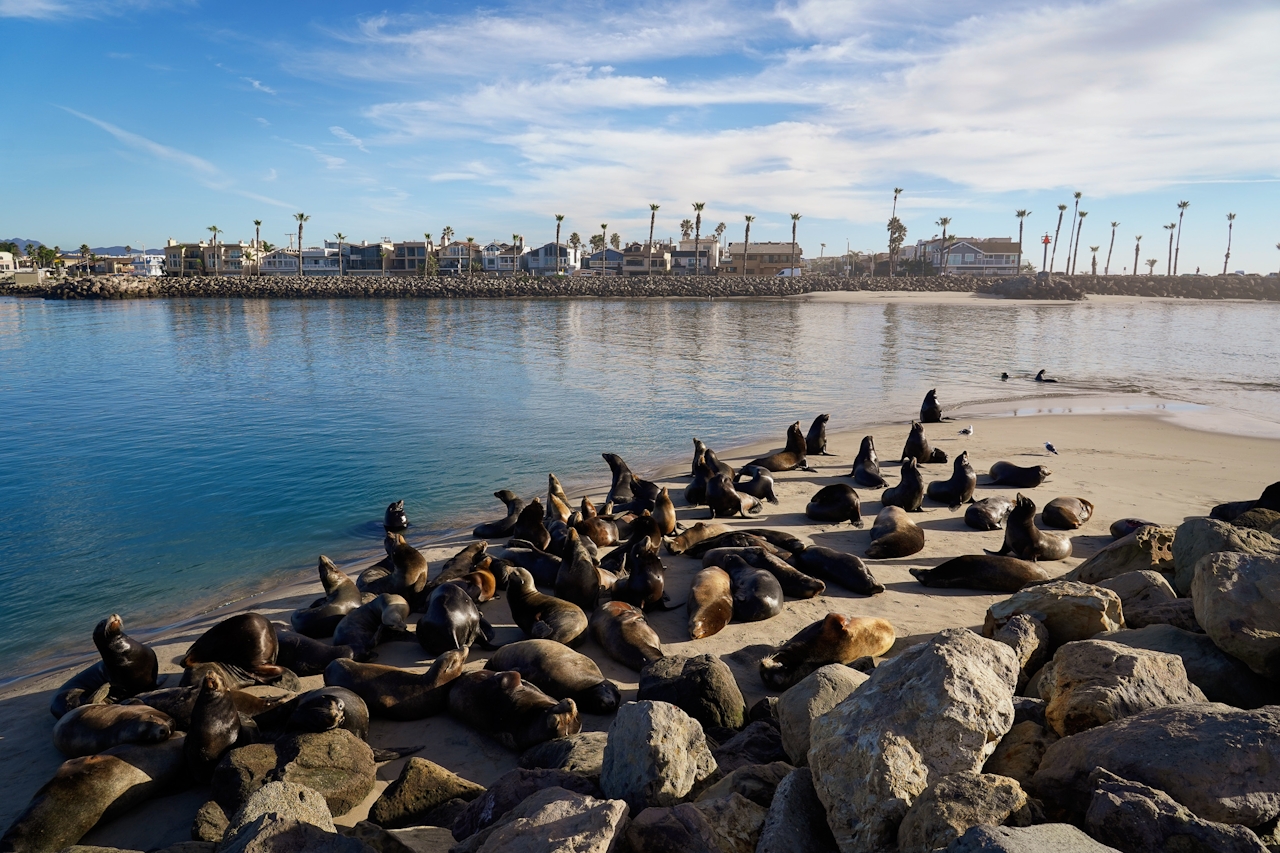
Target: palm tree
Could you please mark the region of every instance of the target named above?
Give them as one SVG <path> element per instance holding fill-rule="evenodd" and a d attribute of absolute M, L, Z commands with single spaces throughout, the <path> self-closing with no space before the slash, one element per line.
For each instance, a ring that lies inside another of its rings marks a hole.
<path fill-rule="evenodd" d="M 523 239 L 522 235 L 513 233 L 512 252 L 512 272 L 513 278 L 517 273 L 520 256 L 520 246 Z"/>
<path fill-rule="evenodd" d="M 747 259 L 747 255 L 749 247 L 749 237 L 751 224 L 756 217 L 751 215 L 745 215 L 744 218 L 746 223 L 741 263 L 741 274 L 745 276 L 746 272 L 745 266 Z"/>
<path fill-rule="evenodd" d="M 576 232 L 572 232 L 567 241 L 567 245 L 576 251 L 580 250 L 582 243 L 580 235 Z"/>
<path fill-rule="evenodd" d="M 561 225 L 566 215 L 559 214 L 555 214 L 556 226 L 556 272 L 558 276 L 561 271 L 561 260 L 560 241 Z"/>
<path fill-rule="evenodd" d="M 660 209 L 660 205 L 651 203 L 649 206 L 651 213 L 651 218 L 649 235 L 649 239 L 647 245 L 648 256 L 647 267 L 647 275 L 652 275 L 653 236 L 656 219 L 656 212 Z"/>
<path fill-rule="evenodd" d="M 1226 275 L 1230 256 L 1231 243 L 1233 224 L 1237 214 L 1229 213 L 1226 216 L 1229 225 L 1228 234 L 1228 241 L 1226 253 L 1224 260 L 1223 275 Z"/>
<path fill-rule="evenodd" d="M 339 232 L 334 235 L 338 244 L 339 258 L 339 278 L 343 277 L 344 270 L 342 250 L 344 242 L 347 239 L 345 235 Z"/>
<path fill-rule="evenodd" d="M 724 233 L 727 229 L 727 225 L 723 222 L 719 222 L 713 232 L 715 238 L 717 243 L 721 241 Z"/>
<path fill-rule="evenodd" d="M 430 252 L 431 240 L 431 236 L 430 232 L 424 232 L 424 254 L 422 266 L 422 273 L 424 278 L 427 277 L 429 264 L 428 259 Z"/>
<path fill-rule="evenodd" d="M 1148 267 L 1148 276 L 1153 275 L 1154 268 L 1158 261 L 1157 259 L 1152 258 L 1145 261 Z"/>
<path fill-rule="evenodd" d="M 1167 263 L 1166 272 L 1167 276 L 1172 274 L 1173 249 L 1174 237 L 1174 232 L 1177 227 L 1177 223 L 1175 222 L 1163 227 L 1169 232 L 1169 253 Z"/>
<path fill-rule="evenodd" d="M 942 227 L 942 238 L 940 246 L 940 259 L 942 267 L 942 274 L 945 274 L 946 268 L 946 263 L 947 259 L 944 253 L 947 248 L 947 239 L 946 230 L 951 222 L 951 217 L 942 217 L 935 223 Z"/>
<path fill-rule="evenodd" d="M 685 219 L 680 222 L 680 227 L 682 235 L 682 239 L 686 240 L 689 239 L 693 231 L 693 222 L 689 219 Z"/>
<path fill-rule="evenodd" d="M 1186 209 L 1190 206 L 1190 201 L 1179 201 L 1177 205 L 1179 211 L 1177 237 L 1177 242 L 1174 253 L 1173 268 L 1173 274 L 1177 276 L 1178 256 L 1180 249 L 1180 237 L 1182 220 Z"/>
<path fill-rule="evenodd" d="M 705 206 L 705 203 L 693 203 L 693 208 L 695 212 L 695 253 L 694 255 L 695 275 L 700 275 L 701 271 L 700 255 L 699 251 L 700 239 L 701 214 Z"/>
<path fill-rule="evenodd" d="M 796 275 L 796 263 L 797 245 L 796 234 L 798 222 L 803 216 L 799 213 L 790 213 L 792 224 L 792 237 L 791 270 L 790 275 Z"/>
<path fill-rule="evenodd" d="M 602 278 L 606 274 L 607 266 L 607 254 L 608 238 L 607 231 L 608 227 L 607 223 L 601 223 L 602 232 L 601 236 L 600 249 L 602 259 L 601 264 L 601 274 Z"/>
<path fill-rule="evenodd" d="M 1059 219 L 1055 230 L 1049 266 L 1049 273 L 1052 274 L 1054 268 L 1056 257 L 1056 249 L 1060 233 L 1060 229 L 1062 221 L 1067 205 L 1063 204 L 1058 204 L 1059 215 Z"/>
<path fill-rule="evenodd" d="M 467 272 L 469 276 L 473 271 L 473 257 L 472 253 L 475 242 L 475 237 L 471 236 L 467 236 L 465 239 L 467 244 L 466 248 L 467 252 Z"/>
<path fill-rule="evenodd" d="M 1083 221 L 1087 214 L 1084 210 L 1078 213 L 1078 223 L 1075 236 L 1075 245 L 1073 251 L 1071 267 L 1071 274 L 1074 275 L 1076 268 L 1076 262 L 1078 258 L 1078 251 L 1080 239 L 1082 231 Z"/>
<path fill-rule="evenodd" d="M 441 230 L 442 245 L 442 249 L 446 249 L 452 240 L 454 235 L 454 231 L 450 226 L 446 226 Z M 461 272 L 461 263 L 459 260 L 455 270 L 456 274 Z"/>
<path fill-rule="evenodd" d="M 1022 262 L 1022 252 L 1023 230 L 1024 221 L 1032 212 L 1026 209 L 1020 209 L 1015 211 L 1015 215 L 1019 221 L 1019 251 L 1017 257 L 1017 264 L 1014 272 L 1021 272 Z"/>
<path fill-rule="evenodd" d="M 1092 246 L 1088 248 L 1092 254 L 1091 269 L 1091 274 L 1096 277 L 1097 256 L 1100 246 Z"/>
<path fill-rule="evenodd" d="M 1075 201 L 1073 212 L 1072 228 L 1069 232 L 1067 245 L 1069 257 L 1073 246 L 1076 242 L 1074 238 L 1074 230 L 1078 224 L 1076 214 L 1078 213 L 1079 205 L 1083 192 L 1077 191 L 1072 194 Z M 1074 265 L 1069 263 L 1069 269 L 1066 270 L 1067 274 L 1074 274 Z"/>
<path fill-rule="evenodd" d="M 1142 235 L 1137 235 L 1135 238 L 1135 253 L 1134 268 L 1131 275 L 1137 275 L 1138 264 L 1139 260 L 1140 244 L 1141 239 L 1143 239 Z"/>
<path fill-rule="evenodd" d="M 903 188 L 894 187 L 893 192 L 893 205 L 891 214 L 891 218 L 896 217 L 896 205 L 899 195 L 904 191 Z"/>
<path fill-rule="evenodd" d="M 1276 247 L 1279 251 L 1280 249 L 1280 243 L 1279 241 L 1276 245 Z"/>
<path fill-rule="evenodd" d="M 304 223 L 312 217 L 300 212 L 293 215 L 298 224 L 298 245 L 297 249 L 298 265 L 298 276 L 306 275 L 303 268 L 303 229 Z"/>
<path fill-rule="evenodd" d="M 218 251 L 218 235 L 224 232 L 215 225 L 206 228 L 213 234 L 212 244 L 213 252 L 213 261 L 214 273 L 216 276 L 219 265 L 220 255 Z"/>
<path fill-rule="evenodd" d="M 621 238 L 619 232 L 614 232 L 610 235 L 609 244 L 616 250 L 621 250 Z"/>
<path fill-rule="evenodd" d="M 254 219 L 253 223 L 255 226 L 254 254 L 255 258 L 255 275 L 260 275 L 260 262 L 261 252 L 259 251 L 260 241 L 260 228 L 263 221 Z"/>
<path fill-rule="evenodd" d="M 89 257 L 91 254 L 91 247 L 86 243 L 82 243 L 78 251 L 81 258 L 86 273 L 89 273 Z"/>
<path fill-rule="evenodd" d="M 1111 238 L 1104 270 L 1104 275 L 1109 275 L 1109 266 L 1114 246 L 1116 231 L 1120 222 L 1116 221 L 1111 221 Z"/>

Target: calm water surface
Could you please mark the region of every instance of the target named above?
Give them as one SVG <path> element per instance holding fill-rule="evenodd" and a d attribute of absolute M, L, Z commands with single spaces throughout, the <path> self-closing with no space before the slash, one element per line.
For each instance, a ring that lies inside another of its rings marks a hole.
<path fill-rule="evenodd" d="M 608 478 L 600 452 L 618 451 L 639 471 L 688 454 L 693 434 L 719 448 L 783 434 L 786 424 L 831 411 L 831 429 L 910 419 L 927 389 L 938 386 L 944 405 L 1035 396 L 1046 389 L 1023 379 L 1042 367 L 1065 380 L 1054 392 L 1143 394 L 1246 411 L 1280 423 L 1280 305 L 1234 303 L 880 305 L 787 301 L 345 301 L 172 300 L 78 303 L 0 298 L 0 679 L 54 665 L 89 649 L 93 624 L 119 611 L 135 634 L 294 576 L 314 566 L 317 553 L 350 557 L 377 548 L 381 512 L 390 500 L 405 498 L 417 539 L 502 513 L 490 493 L 506 486 L 528 496 L 544 490 L 548 470 L 571 486 Z"/>

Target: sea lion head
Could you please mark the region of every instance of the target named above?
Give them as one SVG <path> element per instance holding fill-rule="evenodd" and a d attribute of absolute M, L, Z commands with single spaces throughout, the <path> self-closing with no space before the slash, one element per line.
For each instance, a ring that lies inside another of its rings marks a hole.
<path fill-rule="evenodd" d="M 226 689 L 221 675 L 213 669 L 206 671 L 201 681 L 201 692 L 222 692 Z"/>
<path fill-rule="evenodd" d="M 345 703 L 341 697 L 328 694 L 323 694 L 295 710 L 289 721 L 289 728 L 293 730 L 316 732 L 328 731 L 339 727 L 344 723 L 346 708 Z"/>
<path fill-rule="evenodd" d="M 384 527 L 387 531 L 396 532 L 405 530 L 408 526 L 407 516 L 404 511 L 404 500 L 391 503 L 387 508 L 384 517 Z"/>
<path fill-rule="evenodd" d="M 513 566 L 510 570 L 507 577 L 507 589 L 509 593 L 518 592 L 527 594 L 537 590 L 531 573 L 527 569 L 517 566 Z"/>
<path fill-rule="evenodd" d="M 917 433 L 923 433 L 923 426 L 921 422 L 912 420 L 910 432 L 914 434 Z"/>
<path fill-rule="evenodd" d="M 571 699 L 564 699 L 547 710 L 542 719 L 542 723 L 550 739 L 566 737 L 581 732 L 581 723 L 576 703 Z"/>
<path fill-rule="evenodd" d="M 598 709 L 596 713 L 606 714 L 615 712 L 621 703 L 621 696 L 618 688 L 612 681 L 606 680 L 590 690 L 589 694 L 593 700 L 593 706 Z"/>
<path fill-rule="evenodd" d="M 128 646 L 128 638 L 124 635 L 122 618 L 117 614 L 113 614 L 99 623 L 93 631 L 93 639 L 96 647 L 104 654 L 109 651 L 119 654 L 127 650 Z"/>

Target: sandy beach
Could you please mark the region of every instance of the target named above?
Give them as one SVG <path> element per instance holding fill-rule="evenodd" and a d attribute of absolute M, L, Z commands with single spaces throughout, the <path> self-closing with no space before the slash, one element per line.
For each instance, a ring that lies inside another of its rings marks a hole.
<path fill-rule="evenodd" d="M 955 420 L 927 426 L 928 439 L 953 457 L 964 449 L 979 476 L 977 498 L 1016 494 L 1016 489 L 990 487 L 986 472 L 996 460 L 1051 467 L 1053 474 L 1044 485 L 1028 492 L 1040 507 L 1057 496 L 1080 496 L 1095 503 L 1095 516 L 1072 536 L 1071 558 L 1044 566 L 1053 575 L 1063 574 L 1111 540 L 1107 528 L 1114 519 L 1133 515 L 1167 525 L 1207 512 L 1216 503 L 1256 497 L 1280 469 L 1280 440 L 1209 430 L 1232 419 L 1200 411 L 1191 428 L 1163 411 L 1005 416 L 985 408 L 948 412 Z M 709 639 L 689 641 L 685 608 L 648 615 L 668 654 L 718 654 L 730 665 L 749 705 L 766 695 L 756 664 L 765 651 L 829 612 L 885 618 L 899 635 L 892 654 L 949 626 L 979 627 L 988 606 L 1006 595 L 926 589 L 910 577 L 909 567 L 932 567 L 952 557 L 1000 547 L 1004 531 L 976 532 L 963 525 L 962 513 L 926 500 L 924 513 L 914 518 L 926 533 L 925 550 L 909 558 L 867 562 L 886 592 L 868 599 L 829 584 L 825 595 L 806 601 L 788 600 L 781 615 L 761 623 L 733 624 Z M 897 484 L 896 456 L 907 435 L 906 423 L 854 429 L 834 422 L 829 425 L 829 456 L 809 459 L 817 471 L 776 474 L 779 505 L 766 504 L 761 516 L 728 522 L 733 526 L 785 529 L 808 542 L 862 555 L 868 544 L 870 523 L 880 508 L 879 491 L 859 489 L 866 527 L 812 524 L 804 515 L 804 505 L 821 486 L 847 480 L 862 435 L 873 434 L 887 481 Z M 0 798 L 0 824 L 7 826 L 64 759 L 51 744 L 50 695 L 69 673 L 58 673 L 18 683 L 0 697 L 0 764 L 6 771 Z M 374 722 L 369 741 L 376 746 L 426 745 L 419 754 L 485 786 L 517 765 L 518 754 L 445 716 L 409 723 Z M 207 790 L 194 789 L 157 800 L 87 836 L 82 843 L 146 849 L 188 840 L 194 813 L 207 798 Z M 252 610 L 287 623 L 289 611 L 312 600 L 321 589 L 315 582 L 273 591 L 216 612 L 156 642 L 164 687 L 178 683 L 178 658 L 205 628 L 237 611 Z M 680 521 L 686 525 L 708 518 L 706 507 L 685 507 L 681 496 L 687 481 L 688 461 L 658 471 L 637 471 L 670 487 Z M 683 602 L 700 561 L 664 554 L 667 588 L 674 602 Z M 582 648 L 623 691 L 624 700 L 634 697 L 638 674 L 614 662 L 589 640 Z M 429 663 L 415 642 L 380 646 L 378 662 L 422 670 Z M 335 820 L 340 825 L 356 824 L 401 768 L 402 760 L 379 766 L 377 786 L 363 804 Z M 482 608 L 503 642 L 523 639 L 502 597 Z M 433 576 L 442 562 L 472 540 L 464 534 L 438 543 L 411 542 L 427 554 Z M 781 445 L 786 424 L 778 424 L 777 440 L 720 454 L 735 467 Z M 923 466 L 925 482 L 949 478 L 951 462 Z M 607 730 L 611 717 L 582 715 L 583 730 Z M 672 436 L 672 455 L 692 448 L 688 436 Z M 489 652 L 474 648 L 467 668 L 481 668 Z M 127 625 L 147 621 L 120 604 Z M 590 495 L 599 502 L 607 489 L 603 468 L 601 483 Z M 366 563 L 342 567 L 351 575 L 377 559 L 372 554 Z M 1068 402 L 1041 406 L 1051 412 L 1071 407 Z M 317 676 L 302 680 L 307 689 L 323 684 Z M 974 436 L 957 434 L 969 422 L 975 425 Z M 1061 455 L 1053 456 L 1042 445 L 1051 440 Z M 805 430 L 816 412 L 800 416 Z M 86 615 L 86 649 L 91 624 Z M 887 294 L 859 294 L 871 300 Z M 626 457 L 626 447 L 611 448 Z"/>

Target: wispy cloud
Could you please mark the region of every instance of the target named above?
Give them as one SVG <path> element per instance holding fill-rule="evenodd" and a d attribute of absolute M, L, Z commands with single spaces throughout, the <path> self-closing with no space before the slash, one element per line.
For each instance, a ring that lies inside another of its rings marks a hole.
<path fill-rule="evenodd" d="M 107 122 L 66 107 L 61 108 L 68 113 L 94 125 L 110 134 L 123 144 L 164 161 L 190 169 L 198 174 L 207 178 L 212 178 L 219 175 L 219 169 L 210 162 L 197 156 L 157 142 L 137 134 L 125 130 Z"/>
<path fill-rule="evenodd" d="M 340 126 L 331 126 L 329 129 L 332 134 L 339 139 L 353 146 L 364 153 L 369 153 L 365 146 L 363 141 L 352 134 Z"/>
<path fill-rule="evenodd" d="M 347 161 L 343 158 L 327 154 L 314 146 L 295 142 L 291 144 L 296 148 L 307 151 L 313 155 L 317 160 L 325 165 L 327 169 L 333 170 L 342 167 Z"/>
<path fill-rule="evenodd" d="M 239 78 L 243 81 L 249 83 L 254 90 L 260 91 L 272 95 L 276 95 L 277 91 L 256 79 L 247 76 Z"/>
<path fill-rule="evenodd" d="M 96 18 L 116 16 L 147 8 L 189 4 L 192 0 L 0 0 L 0 17 L 19 18 L 54 21 L 63 19 Z"/>

